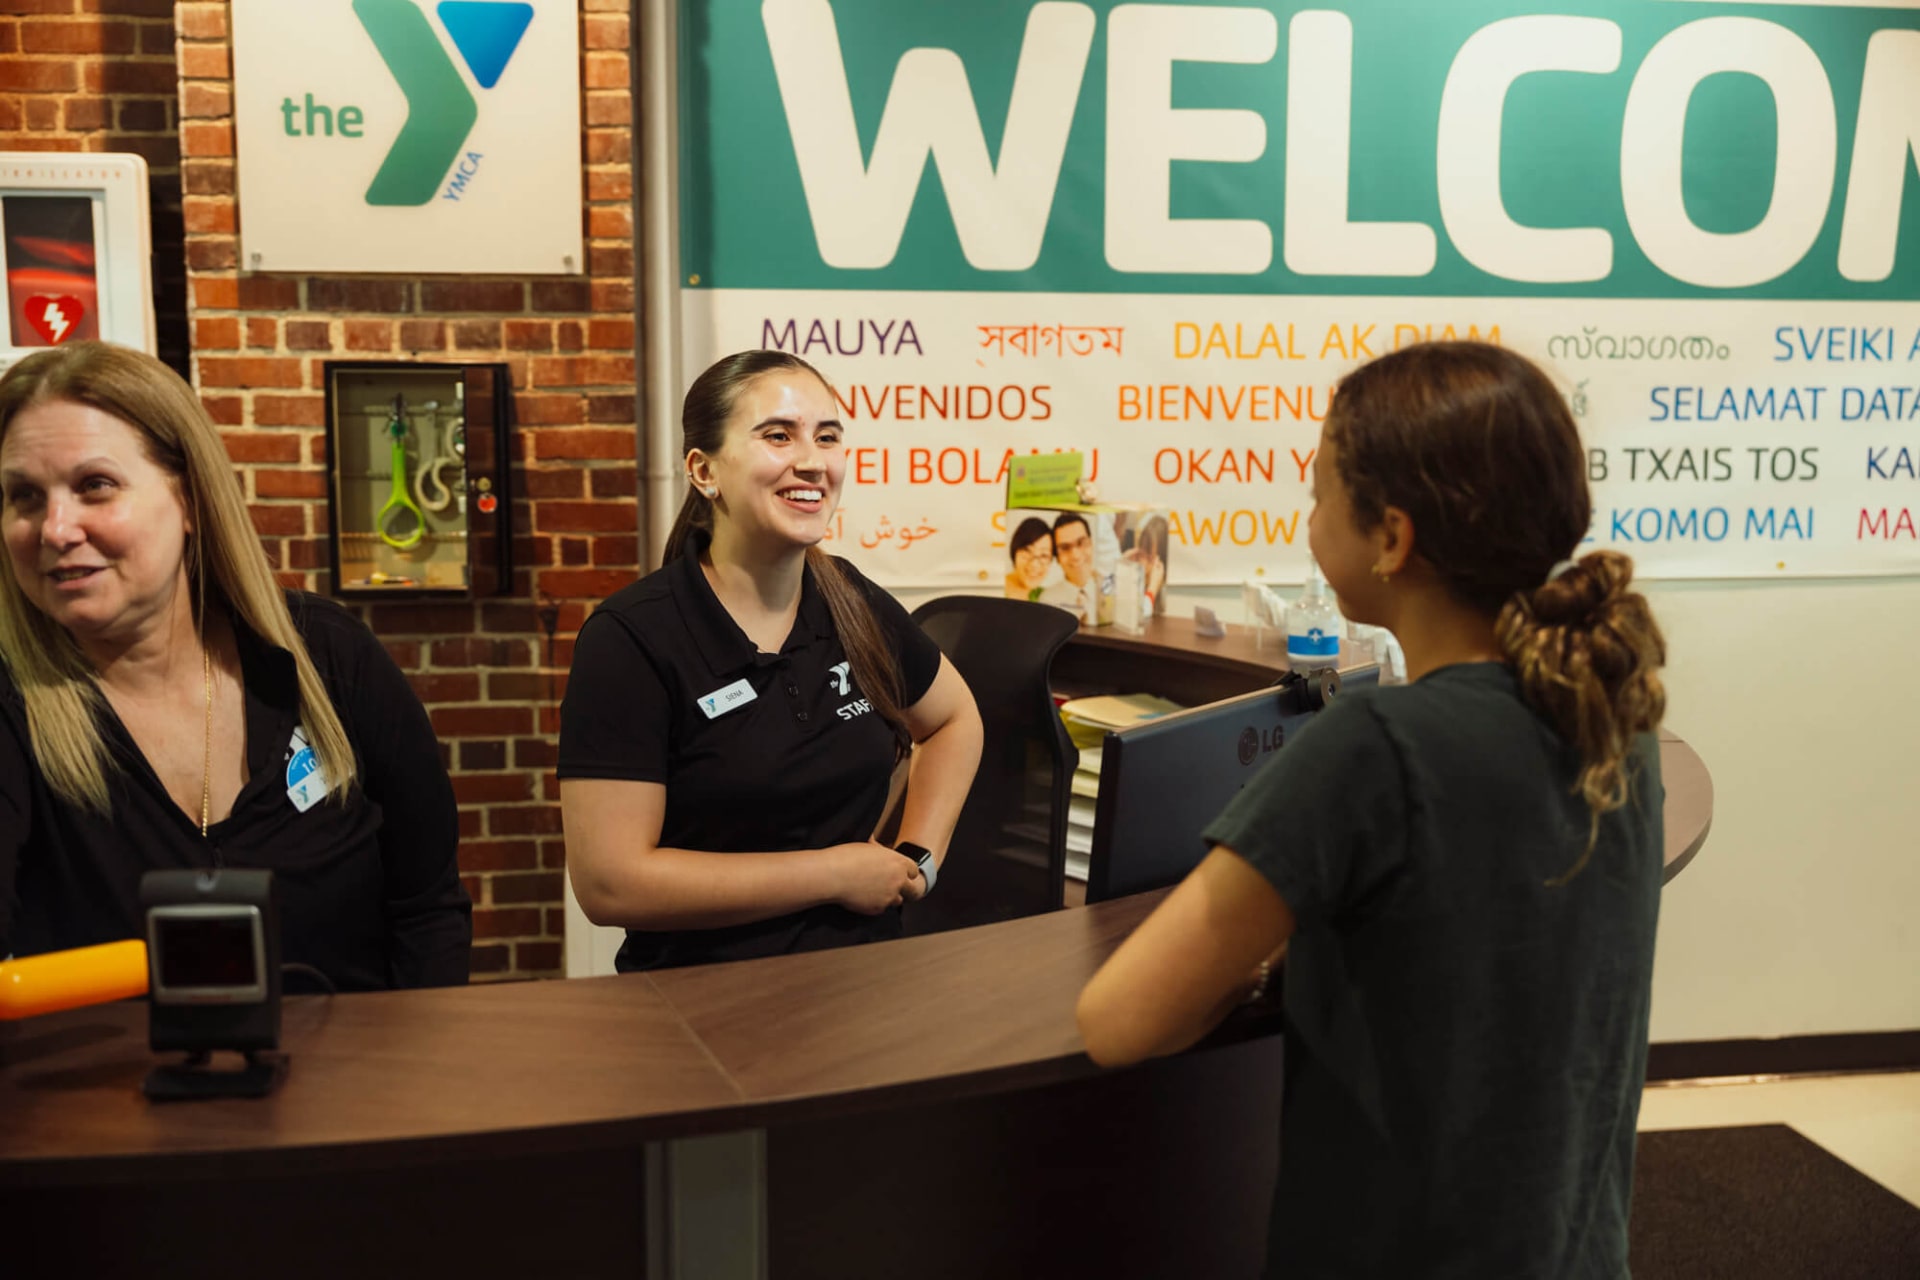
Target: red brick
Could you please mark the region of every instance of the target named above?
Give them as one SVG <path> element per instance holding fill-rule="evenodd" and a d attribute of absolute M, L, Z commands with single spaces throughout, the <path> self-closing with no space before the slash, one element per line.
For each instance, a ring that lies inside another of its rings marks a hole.
<path fill-rule="evenodd" d="M 507 280 L 458 279 L 421 281 L 421 310 L 427 311 L 476 312 L 517 312 L 526 309 L 526 287 L 522 282 Z"/>
<path fill-rule="evenodd" d="M 361 352 L 389 352 L 392 348 L 394 331 L 392 321 L 383 320 L 350 318 L 343 322 L 344 342 L 347 350 Z"/>
<path fill-rule="evenodd" d="M 223 80 L 231 78 L 229 52 L 225 44 L 182 44 L 179 49 L 179 76 L 183 79 L 211 79 Z"/>
<path fill-rule="evenodd" d="M 200 277 L 192 280 L 191 284 L 196 307 L 205 310 L 236 310 L 239 305 L 238 289 L 239 281 L 231 277 L 214 278 Z"/>
<path fill-rule="evenodd" d="M 541 320 L 510 320 L 503 323 L 502 331 L 505 348 L 509 350 L 545 352 L 553 350 L 553 326 L 551 321 Z"/>
<path fill-rule="evenodd" d="M 514 413 L 516 421 L 522 426 L 567 426 L 580 424 L 584 418 L 585 399 L 576 394 L 522 394 L 514 397 Z"/>
<path fill-rule="evenodd" d="M 249 507 L 249 513 L 257 533 L 266 536 L 300 536 L 306 533 L 306 508 L 298 505 L 255 505 Z"/>
<path fill-rule="evenodd" d="M 580 320 L 562 320 L 555 325 L 555 344 L 558 351 L 565 353 L 580 353 L 585 347 L 585 326 Z"/>
<path fill-rule="evenodd" d="M 473 872 L 528 871 L 539 869 L 541 862 L 537 842 L 530 840 L 486 840 L 462 842 L 459 849 L 459 863 L 462 870 Z"/>
<path fill-rule="evenodd" d="M 542 841 L 541 851 L 542 865 L 548 868 L 563 869 L 566 865 L 565 838 Z"/>
<path fill-rule="evenodd" d="M 635 468 L 594 469 L 589 475 L 590 494 L 596 498 L 637 498 L 638 474 Z"/>
<path fill-rule="evenodd" d="M 630 171 L 623 167 L 590 170 L 587 175 L 586 198 L 590 201 L 631 202 L 633 194 L 633 184 Z"/>
<path fill-rule="evenodd" d="M 82 0 L 80 7 L 83 12 L 135 17 L 171 19 L 174 5 L 167 0 Z"/>
<path fill-rule="evenodd" d="M 543 941 L 518 941 L 514 943 L 515 966 L 518 971 L 533 976 L 553 976 L 562 973 L 562 942 Z"/>
<path fill-rule="evenodd" d="M 633 282 L 629 279 L 619 280 L 595 280 L 591 287 L 591 310 L 598 313 L 631 314 L 635 311 L 635 294 Z"/>
<path fill-rule="evenodd" d="M 436 640 L 430 645 L 429 656 L 433 666 L 447 668 L 496 667 L 524 667 L 533 661 L 533 647 L 526 641 L 501 639 L 488 637 Z"/>
<path fill-rule="evenodd" d="M 148 23 L 140 25 L 140 49 L 143 54 L 173 57 L 177 52 L 178 37 L 171 24 Z"/>
<path fill-rule="evenodd" d="M 233 114 L 232 92 L 227 86 L 208 82 L 189 81 L 182 86 L 181 107 L 183 118 L 223 118 Z"/>
<path fill-rule="evenodd" d="M 310 438 L 308 462 L 316 466 L 325 467 L 329 462 L 326 436 L 322 435 L 316 435 Z"/>
<path fill-rule="evenodd" d="M 61 104 L 57 98 L 47 97 L 35 97 L 25 100 L 25 124 L 27 129 L 39 132 L 51 132 L 60 128 Z"/>
<path fill-rule="evenodd" d="M 621 89 L 632 90 L 628 56 L 624 53 L 589 53 L 584 57 L 582 86 L 588 89 Z"/>
<path fill-rule="evenodd" d="M 497 773 L 493 774 L 460 774 L 451 779 L 456 801 L 459 805 L 481 805 L 523 802 L 534 798 L 533 779 L 524 773 Z"/>
<path fill-rule="evenodd" d="M 533 357 L 531 378 L 535 385 L 552 387 L 635 386 L 635 361 L 631 355 Z"/>
<path fill-rule="evenodd" d="M 400 322 L 398 333 L 400 347 L 409 351 L 440 351 L 446 349 L 448 341 L 447 324 L 440 320 L 409 320 Z"/>
<path fill-rule="evenodd" d="M 82 64 L 81 84 L 87 91 L 115 96 L 143 95 L 158 96 L 177 92 L 178 76 L 173 59 L 169 56 L 134 60 L 130 59 L 88 60 Z"/>
<path fill-rule="evenodd" d="M 551 596 L 603 599 L 630 584 L 634 575 L 617 571 L 600 569 L 546 569 L 536 575 L 537 588 Z"/>
<path fill-rule="evenodd" d="M 536 312 L 581 312 L 587 310 L 590 302 L 590 290 L 587 280 L 570 278 L 559 280 L 537 280 L 532 283 L 531 296 L 532 309 Z"/>
<path fill-rule="evenodd" d="M 300 461 L 301 441 L 299 436 L 286 433 L 226 433 L 222 436 L 229 458 L 236 463 L 296 463 Z M 301 529 L 285 532 L 305 532 Z"/>
<path fill-rule="evenodd" d="M 525 701 L 543 703 L 557 702 L 564 697 L 567 680 L 566 672 L 495 672 L 489 674 L 487 685 L 489 699 L 496 702 Z"/>
<path fill-rule="evenodd" d="M 109 118 L 109 102 L 106 98 L 90 97 L 76 97 L 63 100 L 62 109 L 64 126 L 68 131 L 83 132 L 99 130 L 107 127 Z"/>
<path fill-rule="evenodd" d="M 472 925 L 474 939 L 490 939 L 540 934 L 543 919 L 541 909 L 524 907 L 506 908 L 476 907 L 473 912 Z"/>
<path fill-rule="evenodd" d="M 423 648 L 419 641 L 393 640 L 383 640 L 384 646 L 399 668 L 404 671 L 420 668 Z"/>
<path fill-rule="evenodd" d="M 246 320 L 246 345 L 251 348 L 271 350 L 277 347 L 279 338 L 279 322 L 271 316 L 249 316 Z"/>
<path fill-rule="evenodd" d="M 589 15 L 582 18 L 582 47 L 589 50 L 602 50 L 625 51 L 630 48 L 629 21 L 626 15 Z"/>
<path fill-rule="evenodd" d="M 528 733 L 533 723 L 531 709 L 523 707 L 435 707 L 428 710 L 435 733 L 442 738 L 469 736 L 499 737 Z"/>
<path fill-rule="evenodd" d="M 484 814 L 478 809 L 459 809 L 458 814 L 459 833 L 463 839 L 480 836 L 484 827 Z"/>
<path fill-rule="evenodd" d="M 409 312 L 412 308 L 411 281 L 395 279 L 313 278 L 308 282 L 308 309 L 319 312 L 367 312 L 388 314 Z"/>
<path fill-rule="evenodd" d="M 327 544 L 323 539 L 313 539 L 289 540 L 284 543 L 288 553 L 288 564 L 290 568 L 308 570 L 321 570 L 329 567 Z"/>
<path fill-rule="evenodd" d="M 232 270 L 237 264 L 237 247 L 232 237 L 221 237 L 216 239 L 200 238 L 187 244 L 187 266 L 195 272 Z"/>
<path fill-rule="evenodd" d="M 254 422 L 262 426 L 295 426 L 319 428 L 325 425 L 325 398 L 318 394 L 288 395 L 259 394 L 254 397 Z"/>
<path fill-rule="evenodd" d="M 411 676 L 409 681 L 417 697 L 424 703 L 466 703 L 482 701 L 481 677 L 476 672 L 424 672 Z"/>
<path fill-rule="evenodd" d="M 489 833 L 496 835 L 558 834 L 562 829 L 560 810 L 556 804 L 531 806 L 499 807 L 488 811 L 487 825 Z"/>
<path fill-rule="evenodd" d="M 587 345 L 593 349 L 633 351 L 635 342 L 635 323 L 629 319 L 592 319 L 587 325 Z"/>
<path fill-rule="evenodd" d="M 274 387 L 297 388 L 302 385 L 302 362 L 298 359 L 282 357 L 221 357 L 207 356 L 200 359 L 200 378 L 203 386 L 220 387 Z"/>
<path fill-rule="evenodd" d="M 0 131 L 11 131 L 23 128 L 25 117 L 20 98 L 0 98 Z M 0 26 L 0 51 L 4 51 L 3 43 L 8 29 Z"/>
<path fill-rule="evenodd" d="M 630 239 L 633 231 L 631 213 L 625 205 L 588 209 L 587 222 L 587 235 L 595 239 Z"/>
<path fill-rule="evenodd" d="M 588 247 L 588 263 L 590 273 L 597 277 L 631 277 L 634 272 L 634 251 L 630 246 L 623 244 L 594 243 Z"/>
<path fill-rule="evenodd" d="M 223 317 L 203 317 L 195 319 L 193 327 L 193 339 L 195 350 L 237 350 L 240 344 L 240 321 L 238 317 L 227 316 Z"/>
<path fill-rule="evenodd" d="M 327 321 L 289 320 L 284 324 L 285 340 L 289 349 L 299 351 L 328 350 L 332 348 L 331 326 Z"/>
<path fill-rule="evenodd" d="M 550 768 L 557 765 L 558 753 L 557 743 L 541 738 L 520 738 L 514 740 L 514 765 L 520 768 Z"/>
<path fill-rule="evenodd" d="M 631 131 L 625 128 L 602 128 L 589 129 L 586 133 L 585 159 L 588 164 L 609 164 L 618 163 L 631 165 L 634 158 Z"/>
<path fill-rule="evenodd" d="M 581 498 L 584 494 L 585 482 L 583 473 L 577 469 L 543 469 L 527 469 L 518 473 L 520 484 L 519 493 L 530 498 Z"/>
<path fill-rule="evenodd" d="M 453 323 L 451 331 L 453 347 L 463 350 L 494 350 L 500 348 L 502 333 L 500 321 L 490 320 L 460 320 Z"/>
<path fill-rule="evenodd" d="M 180 35 L 189 40 L 224 40 L 228 34 L 227 9 L 226 4 L 201 3 L 184 3 L 176 6 L 177 24 Z"/>
<path fill-rule="evenodd" d="M 134 53 L 137 42 L 136 28 L 132 23 L 92 20 L 72 21 L 28 18 L 19 24 L 19 48 L 26 53 L 78 54 L 99 53 L 124 55 Z"/>
<path fill-rule="evenodd" d="M 564 891 L 563 876 L 558 872 L 543 871 L 529 874 L 501 874 L 491 877 L 490 888 L 493 902 L 503 904 L 545 904 L 562 901 Z"/>
<path fill-rule="evenodd" d="M 592 428 L 568 429 L 548 428 L 532 433 L 533 446 L 540 460 L 615 459 L 631 462 L 637 457 L 637 437 L 635 432 Z"/>
<path fill-rule="evenodd" d="M 464 771 L 498 770 L 506 767 L 507 744 L 505 740 L 468 740 L 459 743 L 459 768 Z"/>
<path fill-rule="evenodd" d="M 555 501 L 540 501 L 536 507 L 536 523 L 541 531 L 550 533 L 577 532 L 628 533 L 636 528 L 636 511 L 629 504 Z"/>
<path fill-rule="evenodd" d="M 463 603 L 394 603 L 374 605 L 370 611 L 369 624 L 379 634 L 400 634 L 453 635 L 469 633 L 475 628 L 471 605 Z"/>
<path fill-rule="evenodd" d="M 234 162 L 219 160 L 198 160 L 183 165 L 184 193 L 198 195 L 235 195 Z"/>
<path fill-rule="evenodd" d="M 234 135 L 231 123 L 189 122 L 183 124 L 181 132 L 182 155 L 197 157 L 225 157 L 234 155 Z"/>
<path fill-rule="evenodd" d="M 473 946 L 470 951 L 469 971 L 471 977 L 481 978 L 508 973 L 512 967 L 511 947 L 503 944 L 484 946 Z"/>
<path fill-rule="evenodd" d="M 570 537 L 559 539 L 559 563 L 564 566 L 579 567 L 588 565 L 591 559 L 590 545 L 587 539 Z"/>
<path fill-rule="evenodd" d="M 218 425 L 227 425 L 238 426 L 244 422 L 244 399 L 239 396 L 210 396 L 202 395 L 201 401 L 211 421 Z"/>
<path fill-rule="evenodd" d="M 14 90 L 32 92 L 74 92 L 79 86 L 79 78 L 75 63 L 62 59 L 9 58 L 0 62 L 0 90 Z"/>
<path fill-rule="evenodd" d="M 626 91 L 613 92 L 595 91 L 586 93 L 583 123 L 592 126 L 630 126 L 633 117 L 631 96 Z"/>
<path fill-rule="evenodd" d="M 242 309 L 257 311 L 287 311 L 299 308 L 299 281 L 295 278 L 265 274 L 250 274 L 238 279 L 237 305 Z"/>
<path fill-rule="evenodd" d="M 282 469 L 276 470 L 258 469 L 253 472 L 256 495 L 261 498 L 324 498 L 327 494 L 327 482 L 325 474 L 319 471 Z"/>
<path fill-rule="evenodd" d="M 171 132 L 173 128 L 172 116 L 173 102 L 165 99 L 124 99 L 119 103 L 116 128 L 125 133 L 156 133 Z"/>
<path fill-rule="evenodd" d="M 640 553 L 638 536 L 603 536 L 594 539 L 592 563 L 596 566 L 638 568 Z"/>
<path fill-rule="evenodd" d="M 7 13 L 13 15 L 42 14 L 69 14 L 74 12 L 76 8 L 75 0 L 8 0 Z"/>

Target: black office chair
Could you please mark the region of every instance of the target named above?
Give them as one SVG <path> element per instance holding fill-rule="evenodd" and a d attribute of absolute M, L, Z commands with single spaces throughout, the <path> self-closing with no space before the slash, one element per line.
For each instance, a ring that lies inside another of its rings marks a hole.
<path fill-rule="evenodd" d="M 929 933 L 1054 910 L 1063 904 L 1067 818 L 1077 754 L 1052 701 L 1047 675 L 1054 655 L 1078 627 L 1075 615 L 1053 606 L 1001 598 L 954 596 L 930 600 L 911 616 L 938 645 L 970 687 L 984 726 L 984 743 L 979 770 L 963 808 L 933 895 L 906 912 L 907 933 Z"/>

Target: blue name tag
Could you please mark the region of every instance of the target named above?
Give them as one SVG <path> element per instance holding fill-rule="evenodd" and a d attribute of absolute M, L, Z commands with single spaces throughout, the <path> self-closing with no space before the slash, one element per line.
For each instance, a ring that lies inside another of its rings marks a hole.
<path fill-rule="evenodd" d="M 307 741 L 302 728 L 296 727 L 289 748 L 292 753 L 286 765 L 285 774 L 288 798 L 297 810 L 304 813 L 325 796 L 328 790 L 327 783 L 316 754 Z"/>

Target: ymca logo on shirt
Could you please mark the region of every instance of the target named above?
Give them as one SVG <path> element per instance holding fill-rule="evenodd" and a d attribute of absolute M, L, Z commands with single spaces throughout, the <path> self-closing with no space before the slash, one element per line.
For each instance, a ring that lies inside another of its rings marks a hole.
<path fill-rule="evenodd" d="M 850 662 L 844 661 L 831 666 L 828 673 L 828 681 L 839 695 L 845 696 L 851 693 L 852 689 L 850 678 Z M 836 714 L 843 720 L 851 720 L 872 710 L 869 700 L 861 698 L 836 708 Z"/>

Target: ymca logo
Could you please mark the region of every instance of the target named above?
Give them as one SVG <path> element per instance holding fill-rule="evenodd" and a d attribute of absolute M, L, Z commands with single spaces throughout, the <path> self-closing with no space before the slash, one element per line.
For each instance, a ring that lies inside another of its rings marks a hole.
<path fill-rule="evenodd" d="M 456 201 L 478 169 L 480 154 L 462 151 L 478 118 L 478 104 L 415 0 L 353 0 L 352 9 L 407 101 L 408 116 L 365 194 L 367 204 L 377 206 L 421 206 L 439 196 Z M 483 90 L 495 87 L 533 18 L 533 5 L 492 0 L 445 0 L 434 8 L 451 42 Z M 310 93 L 305 101 L 306 136 L 313 136 L 317 114 L 331 136 L 334 124 L 328 107 L 315 103 Z M 298 108 L 289 97 L 281 104 L 288 135 L 298 136 Z M 356 126 L 362 115 L 357 107 L 341 107 L 338 112 L 341 135 L 349 137 L 349 115 Z M 458 161 L 459 166 L 443 193 L 439 187 Z"/>
<path fill-rule="evenodd" d="M 850 693 L 849 671 L 851 663 L 844 661 L 834 665 L 830 670 L 828 676 L 829 682 L 834 685 L 836 693 L 843 697 Z"/>

